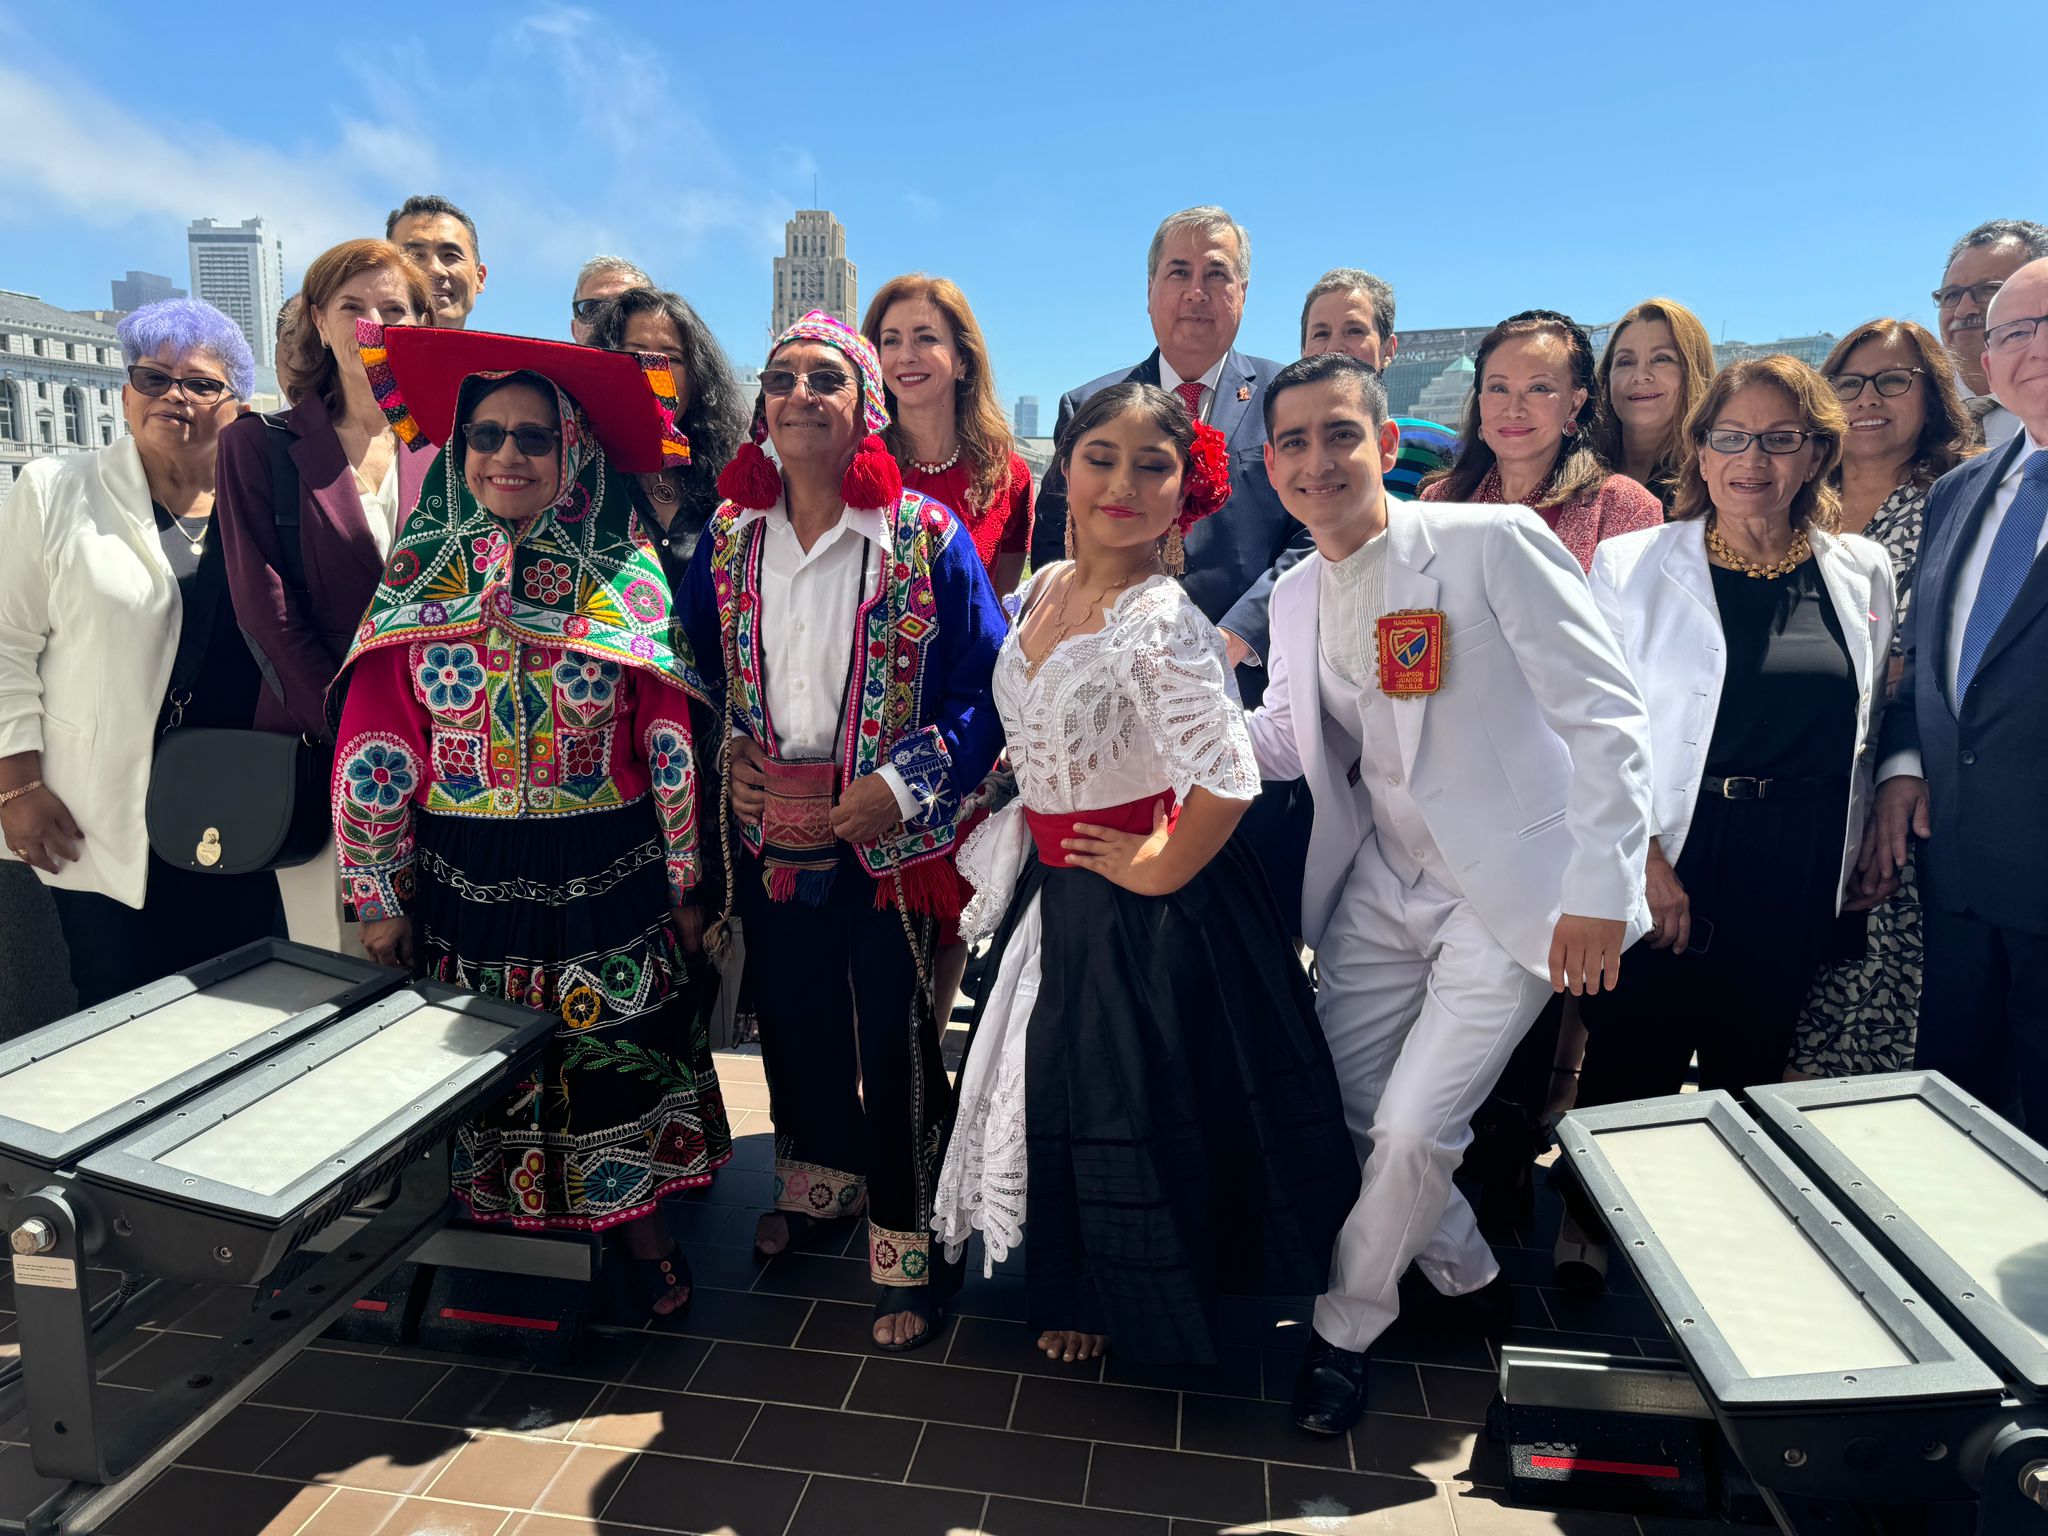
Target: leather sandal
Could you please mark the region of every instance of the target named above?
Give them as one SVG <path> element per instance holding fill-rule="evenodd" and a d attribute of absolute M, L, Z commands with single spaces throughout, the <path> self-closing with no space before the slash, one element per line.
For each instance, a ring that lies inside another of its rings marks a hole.
<path fill-rule="evenodd" d="M 694 1282 L 686 1255 L 679 1246 L 666 1255 L 656 1258 L 628 1257 L 629 1273 L 650 1318 L 659 1321 L 679 1321 L 686 1316 L 694 1299 Z M 665 1313 L 655 1311 L 655 1304 L 684 1291 L 690 1293 L 678 1306 Z"/>
<path fill-rule="evenodd" d="M 878 1287 L 882 1294 L 878 1298 L 873 1316 L 875 1321 L 907 1313 L 920 1317 L 926 1325 L 922 1332 L 903 1342 L 885 1343 L 871 1338 L 872 1348 L 885 1353 L 907 1353 L 922 1348 L 938 1337 L 943 1330 L 946 1319 L 944 1305 L 933 1297 L 929 1285 Z"/>

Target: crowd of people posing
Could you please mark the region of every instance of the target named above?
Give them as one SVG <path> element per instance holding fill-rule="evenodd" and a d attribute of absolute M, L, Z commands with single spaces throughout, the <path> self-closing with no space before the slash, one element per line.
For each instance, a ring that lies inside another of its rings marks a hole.
<path fill-rule="evenodd" d="M 1448 1325 L 1503 1330 L 1511 1294 L 1453 1174 L 1483 1169 L 1473 1126 L 1524 1179 L 1546 1111 L 1703 1087 L 1929 1066 L 2036 1131 L 2048 1127 L 2048 816 L 2039 764 L 2048 759 L 2048 227 L 1997 220 L 1958 241 L 1935 297 L 1943 334 L 1884 317 L 1854 327 L 1819 368 L 1781 354 L 1716 366 L 1700 320 L 1669 298 L 1628 309 L 1598 355 L 1569 316 L 1528 309 L 1486 334 L 1456 426 L 1391 417 L 1381 375 L 1399 347 L 1389 284 L 1340 267 L 1306 295 L 1297 362 L 1239 353 L 1251 240 L 1219 207 L 1167 217 L 1146 256 L 1154 352 L 1063 397 L 1051 465 L 1037 489 L 1008 432 L 984 335 L 956 284 L 919 274 L 885 283 L 858 327 L 812 312 L 774 340 L 751 402 L 693 308 L 624 260 L 597 258 L 578 277 L 569 344 L 467 329 L 485 275 L 472 222 L 441 198 L 414 198 L 385 231 L 321 254 L 278 322 L 284 413 L 248 415 L 254 362 L 235 324 L 196 300 L 152 304 L 122 321 L 128 434 L 107 449 L 30 465 L 0 513 L 0 831 L 54 894 L 82 1007 L 276 931 L 560 1016 L 543 1069 L 459 1135 L 452 1179 L 474 1220 L 607 1232 L 648 1313 L 688 1306 L 691 1274 L 658 1202 L 711 1179 L 732 1148 L 709 1041 L 721 1005 L 757 1030 L 773 1106 L 776 1193 L 754 1240 L 771 1257 L 820 1224 L 865 1220 L 877 1350 L 917 1350 L 938 1336 L 967 1262 L 995 1267 L 1026 1244 L 1029 1317 L 1054 1360 L 1213 1361 L 1219 1294 L 1319 1295 L 1291 1411 L 1303 1430 L 1340 1433 L 1366 1408 L 1369 1357 L 1416 1265 Z M 332 784 L 327 849 L 267 868 L 161 846 L 158 807 L 222 809 L 273 793 L 278 754 L 168 782 L 172 750 L 195 727 L 294 739 Z M 1606 1267 L 1599 1216 L 1568 1192 L 1559 1277 L 1597 1286 Z M 940 1041 L 972 951 L 972 1029 L 956 1085 Z"/>

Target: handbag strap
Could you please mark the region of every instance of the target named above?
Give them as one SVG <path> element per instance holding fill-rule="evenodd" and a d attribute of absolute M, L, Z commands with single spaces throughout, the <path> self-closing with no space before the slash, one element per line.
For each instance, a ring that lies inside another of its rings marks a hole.
<path fill-rule="evenodd" d="M 210 537 L 201 551 L 197 567 L 188 583 L 182 584 L 183 603 L 174 661 L 162 711 L 164 734 L 182 724 L 185 705 L 192 699 L 192 687 L 204 668 L 222 592 L 226 585 L 225 556 L 219 537 Z"/>
<path fill-rule="evenodd" d="M 290 450 L 297 436 L 288 423 L 287 412 L 262 413 L 269 463 L 273 519 L 278 535 L 280 574 L 295 593 L 304 594 L 307 590 L 301 518 L 300 488 L 298 471 Z"/>

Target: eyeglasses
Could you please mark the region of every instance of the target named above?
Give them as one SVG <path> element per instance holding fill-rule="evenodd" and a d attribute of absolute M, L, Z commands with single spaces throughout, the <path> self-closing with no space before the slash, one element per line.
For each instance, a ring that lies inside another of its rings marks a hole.
<path fill-rule="evenodd" d="M 1794 430 L 1777 430 L 1755 433 L 1723 429 L 1706 432 L 1703 440 L 1707 446 L 1718 453 L 1733 455 L 1744 452 L 1752 442 L 1757 443 L 1765 454 L 1786 455 L 1796 452 L 1814 433 Z"/>
<path fill-rule="evenodd" d="M 495 422 L 470 422 L 462 428 L 465 440 L 472 451 L 485 455 L 497 453 L 509 436 L 520 454 L 528 458 L 542 458 L 551 454 L 562 437 L 559 429 L 530 424 L 509 429 Z"/>
<path fill-rule="evenodd" d="M 2048 315 L 2006 321 L 1985 331 L 1985 346 L 1987 351 L 2004 352 L 2012 351 L 2024 346 L 2033 340 L 2040 325 L 2048 321 Z"/>
<path fill-rule="evenodd" d="M 200 404 L 213 404 L 225 397 L 233 397 L 233 390 L 226 381 L 206 376 L 174 376 L 154 367 L 138 364 L 127 369 L 129 383 L 141 394 L 150 398 L 162 397 L 175 387 L 180 389 L 188 399 Z"/>
<path fill-rule="evenodd" d="M 1954 307 L 1967 294 L 1980 308 L 1988 305 L 1991 299 L 2005 284 L 2005 279 L 1994 279 L 1967 285 L 1951 285 L 1932 291 L 1931 296 L 1937 307 L 1944 310 Z"/>
<path fill-rule="evenodd" d="M 610 297 L 600 296 L 572 300 L 572 317 L 578 320 L 587 322 L 593 318 L 603 306 L 610 302 Z"/>
<path fill-rule="evenodd" d="M 785 369 L 765 370 L 760 376 L 760 386 L 765 395 L 779 398 L 793 393 L 800 378 L 804 379 L 812 396 L 822 399 L 837 395 L 852 382 L 850 375 L 838 369 L 820 368 L 804 374 Z"/>
<path fill-rule="evenodd" d="M 1842 401 L 1852 401 L 1859 397 L 1867 384 L 1874 384 L 1878 394 L 1884 397 L 1895 397 L 1904 394 L 1912 387 L 1914 376 L 1923 374 L 1926 370 L 1916 367 L 1887 369 L 1871 375 L 1844 373 L 1833 375 L 1831 381 L 1837 395 Z"/>

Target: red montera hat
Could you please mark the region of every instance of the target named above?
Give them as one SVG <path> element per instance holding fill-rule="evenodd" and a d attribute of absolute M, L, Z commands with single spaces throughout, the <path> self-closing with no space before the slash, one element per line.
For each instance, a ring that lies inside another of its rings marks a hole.
<path fill-rule="evenodd" d="M 530 371 L 550 380 L 577 403 L 611 463 L 626 472 L 652 473 L 688 461 L 688 446 L 675 424 L 676 392 L 667 359 L 526 337 L 419 326 L 382 327 L 359 320 L 357 339 L 376 397 L 401 440 L 445 445 L 454 433 L 460 384 L 473 375 Z"/>

